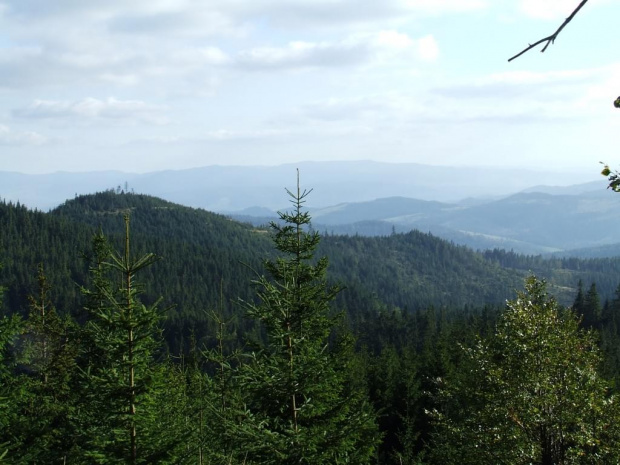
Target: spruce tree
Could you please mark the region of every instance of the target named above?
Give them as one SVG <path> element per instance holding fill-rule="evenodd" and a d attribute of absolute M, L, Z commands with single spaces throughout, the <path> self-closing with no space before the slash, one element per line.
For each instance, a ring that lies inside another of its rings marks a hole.
<path fill-rule="evenodd" d="M 19 417 L 12 423 L 12 429 L 22 445 L 18 453 L 22 461 L 32 463 L 53 463 L 70 461 L 75 452 L 76 425 L 74 419 L 74 396 L 77 367 L 76 362 L 78 351 L 78 327 L 68 316 L 62 317 L 58 315 L 51 299 L 51 287 L 45 274 L 42 264 L 39 264 L 37 276 L 38 290 L 36 294 L 29 296 L 30 310 L 28 317 L 23 326 L 22 339 L 17 356 L 21 373 L 17 378 L 21 397 L 19 403 Z"/>
<path fill-rule="evenodd" d="M 102 234 L 95 237 L 90 289 L 84 289 L 90 320 L 86 325 L 85 336 L 88 351 L 84 379 L 87 398 L 84 408 L 87 418 L 81 419 L 87 426 L 84 440 L 88 461 L 107 464 L 174 463 L 178 444 L 176 431 L 165 428 L 169 422 L 176 423 L 176 418 L 164 408 L 177 396 L 169 391 L 168 379 L 176 374 L 156 360 L 161 344 L 159 324 L 163 314 L 158 307 L 159 300 L 147 307 L 140 300 L 141 287 L 135 280 L 137 273 L 156 262 L 157 258 L 152 252 L 135 259 L 130 253 L 129 216 L 125 214 L 125 236 L 123 253 L 112 252 Z"/>
<path fill-rule="evenodd" d="M 20 332 L 23 324 L 18 315 L 14 315 L 10 317 L 5 316 L 0 319 L 0 463 L 6 460 L 9 448 L 16 445 L 16 439 L 12 430 L 12 426 L 15 420 L 19 418 L 20 390 L 16 380 L 14 371 L 16 362 L 14 356 L 14 343 Z M 4 288 L 0 285 L 0 305 L 2 302 Z"/>
<path fill-rule="evenodd" d="M 369 463 L 374 454 L 378 436 L 374 414 L 366 402 L 366 396 L 350 379 L 353 360 L 350 337 L 336 337 L 333 331 L 339 317 L 332 312 L 330 304 L 341 288 L 327 284 L 327 258 L 313 259 L 320 238 L 317 232 L 309 231 L 311 216 L 302 208 L 310 191 L 300 191 L 298 176 L 296 193 L 287 190 L 293 207 L 292 212 L 279 213 L 281 223 L 272 222 L 273 240 L 279 254 L 276 259 L 263 262 L 268 275 L 259 276 L 254 283 L 258 289 L 258 303 L 243 302 L 247 316 L 261 322 L 265 332 L 265 343 L 259 346 L 238 369 L 235 379 L 244 398 L 244 406 L 233 429 L 236 447 L 236 461 L 247 463 L 276 464 L 305 464 Z"/>
<path fill-rule="evenodd" d="M 185 416 L 188 434 L 185 436 L 187 445 L 189 463 L 206 464 L 230 464 L 238 445 L 234 443 L 229 426 L 232 424 L 241 404 L 239 390 L 234 389 L 232 382 L 233 368 L 238 362 L 239 350 L 228 352 L 225 347 L 232 337 L 225 329 L 230 321 L 223 318 L 223 284 L 220 284 L 220 310 L 209 312 L 216 325 L 214 347 L 199 350 L 194 333 L 190 334 L 189 350 L 187 356 L 183 356 L 181 365 L 186 384 Z"/>
<path fill-rule="evenodd" d="M 583 288 L 583 281 L 579 278 L 577 289 L 577 293 L 573 303 L 572 308 L 575 314 L 579 317 L 583 316 L 585 312 L 586 303 L 586 299 Z"/>
<path fill-rule="evenodd" d="M 599 296 L 596 288 L 596 284 L 592 283 L 585 297 L 584 304 L 583 326 L 587 328 L 593 328 L 600 329 L 602 317 L 602 309 Z"/>

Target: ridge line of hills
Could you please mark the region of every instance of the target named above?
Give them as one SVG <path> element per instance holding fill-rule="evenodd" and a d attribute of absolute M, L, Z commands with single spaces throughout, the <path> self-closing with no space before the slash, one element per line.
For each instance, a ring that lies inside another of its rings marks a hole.
<path fill-rule="evenodd" d="M 555 253 L 585 257 L 620 255 L 620 231 L 616 226 L 616 212 L 620 210 L 620 196 L 602 189 L 579 191 L 576 187 L 576 192 L 567 195 L 564 190 L 555 190 L 556 194 L 536 192 L 530 190 L 494 200 L 472 200 L 456 203 L 429 201 L 400 197 L 383 198 L 365 202 L 343 203 L 328 207 L 310 209 L 317 230 L 337 234 L 379 236 L 416 229 L 430 232 L 437 236 L 474 249 L 488 249 L 501 248 L 527 254 L 542 254 Z M 228 213 L 231 217 L 257 225 L 265 223 L 275 217 L 275 213 L 262 209 L 254 208 L 238 213 Z"/>
<path fill-rule="evenodd" d="M 282 180 L 295 180 L 296 170 L 300 170 L 303 184 L 315 188 L 311 204 L 322 207 L 344 202 L 367 201 L 386 197 L 397 196 L 446 202 L 456 202 L 466 198 L 494 198 L 513 194 L 536 185 L 553 185 L 562 186 L 584 182 L 584 177 L 565 173 L 485 167 L 453 167 L 426 165 L 411 163 L 389 163 L 365 161 L 333 161 L 329 162 L 305 162 L 274 166 L 209 166 L 188 169 L 159 171 L 147 173 L 126 173 L 115 171 L 72 173 L 66 172 L 32 175 L 0 171 L 0 197 L 43 210 L 54 208 L 68 198 L 117 187 L 157 196 L 180 204 L 204 208 L 211 211 L 238 211 L 255 205 L 277 210 L 286 204 Z"/>
<path fill-rule="evenodd" d="M 620 196 L 607 191 L 605 179 L 579 184 L 549 186 L 572 182 L 567 174 L 465 167 L 454 168 L 407 163 L 397 164 L 363 161 L 335 162 L 312 162 L 275 166 L 210 166 L 192 169 L 163 171 L 141 174 L 116 171 L 35 175 L 0 172 L 0 198 L 43 210 L 55 208 L 67 199 L 112 187 L 117 191 L 138 191 L 181 204 L 226 214 L 236 219 L 260 226 L 274 217 L 274 212 L 287 204 L 281 180 L 292 179 L 296 168 L 300 168 L 303 184 L 314 188 L 310 208 L 317 231 L 337 234 L 384 236 L 395 232 L 402 233 L 415 229 L 479 250 L 501 248 L 527 254 L 561 254 L 565 256 L 600 257 L 620 254 L 620 232 L 613 222 L 620 205 Z"/>
<path fill-rule="evenodd" d="M 165 304 L 172 306 L 167 323 L 170 346 L 178 348 L 193 330 L 202 338 L 215 333 L 206 315 L 207 310 L 219 307 L 221 289 L 226 301 L 224 312 L 238 318 L 239 308 L 232 303 L 238 298 L 253 299 L 251 281 L 255 276 L 251 270 L 262 270 L 261 260 L 273 255 L 271 240 L 266 230 L 234 221 L 222 215 L 180 205 L 147 195 L 108 192 L 79 196 L 46 213 L 4 202 L 0 203 L 0 263 L 0 284 L 8 288 L 4 301 L 5 312 L 26 312 L 27 296 L 35 292 L 37 264 L 43 263 L 51 285 L 53 298 L 59 310 L 79 315 L 81 306 L 79 288 L 85 281 L 87 265 L 81 257 L 90 250 L 92 235 L 100 228 L 119 247 L 123 231 L 122 212 L 131 209 L 133 250 L 137 253 L 152 252 L 164 258 L 139 278 L 145 287 L 147 300 L 163 296 Z M 588 285 L 594 281 L 602 298 L 610 298 L 620 282 L 620 259 L 545 258 L 538 256 L 526 256 L 499 250 L 478 252 L 416 230 L 407 233 L 378 237 L 324 235 L 318 253 L 330 259 L 329 278 L 346 286 L 336 303 L 354 321 L 382 311 L 414 311 L 431 306 L 457 308 L 488 305 L 500 306 L 520 288 L 525 277 L 532 273 L 549 281 L 551 291 L 564 304 L 572 304 L 579 279 Z M 248 331 L 242 320 L 237 320 L 237 331 Z"/>

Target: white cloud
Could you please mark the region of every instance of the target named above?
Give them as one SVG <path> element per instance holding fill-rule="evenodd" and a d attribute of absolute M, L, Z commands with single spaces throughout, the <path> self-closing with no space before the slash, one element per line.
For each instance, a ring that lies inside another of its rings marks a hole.
<path fill-rule="evenodd" d="M 227 64 L 231 62 L 231 58 L 223 51 L 220 48 L 212 46 L 207 46 L 205 47 L 200 47 L 180 50 L 176 53 L 173 54 L 174 61 L 178 64 L 194 67 L 202 67 L 212 65 L 218 66 Z"/>
<path fill-rule="evenodd" d="M 386 30 L 369 36 L 364 39 L 370 49 L 374 52 L 374 56 L 378 63 L 384 64 L 389 63 L 398 63 L 408 68 L 418 60 L 428 62 L 435 61 L 439 55 L 439 46 L 433 35 L 428 35 L 418 39 L 413 39 L 409 35 L 392 30 Z"/>
<path fill-rule="evenodd" d="M 418 53 L 421 59 L 428 61 L 434 61 L 438 58 L 439 54 L 439 46 L 435 39 L 432 35 L 428 35 L 418 40 Z"/>
<path fill-rule="evenodd" d="M 324 67 L 338 67 L 361 63 L 367 60 L 369 53 L 369 49 L 362 44 L 350 41 L 345 41 L 338 43 L 321 42 L 317 43 L 296 41 L 284 47 L 260 47 L 241 52 L 237 57 L 237 64 L 243 68 L 252 69 L 270 69 Z"/>
<path fill-rule="evenodd" d="M 48 142 L 48 138 L 38 133 L 29 131 L 15 131 L 4 125 L 0 125 L 0 145 L 19 146 L 37 146 L 46 144 Z"/>
<path fill-rule="evenodd" d="M 576 106 L 579 110 L 591 112 L 595 108 L 600 108 L 602 112 L 609 113 L 611 112 L 616 118 L 618 110 L 612 107 L 612 103 L 619 93 L 618 84 L 620 81 L 620 64 L 615 64 L 608 67 L 598 70 L 598 76 L 587 87 L 584 92 L 578 95 Z"/>
<path fill-rule="evenodd" d="M 205 81 L 209 79 L 210 67 L 219 66 L 227 60 L 226 54 L 217 45 L 215 37 L 231 36 L 245 27 L 243 24 L 235 25 L 215 8 L 200 2 L 175 0 L 171 2 L 134 0 L 130 2 L 111 0 L 106 2 L 58 0 L 47 2 L 36 0 L 8 0 L 0 18 L 0 88 L 62 88 L 80 86 L 103 85 L 134 86 L 152 82 L 162 88 L 161 82 L 173 78 L 180 84 L 188 74 L 194 75 L 199 67 Z"/>
<path fill-rule="evenodd" d="M 479 99 L 494 100 L 504 103 L 510 99 L 546 101 L 570 98 L 571 95 L 577 95 L 586 86 L 598 81 L 597 75 L 601 72 L 596 70 L 567 70 L 563 71 L 538 72 L 528 71 L 514 71 L 490 74 L 485 76 L 442 87 L 433 88 L 433 93 L 457 100 L 470 99 Z"/>
<path fill-rule="evenodd" d="M 228 0 L 223 2 L 221 9 L 239 20 L 253 18 L 264 18 L 272 25 L 285 29 L 326 27 L 339 29 L 357 24 L 375 24 L 379 21 L 392 21 L 401 22 L 426 16 L 432 16 L 461 13 L 489 7 L 489 0 L 327 0 Z"/>
<path fill-rule="evenodd" d="M 560 71 L 535 72 L 531 71 L 513 71 L 498 73 L 494 73 L 486 77 L 479 80 L 480 85 L 498 83 L 504 83 L 517 85 L 522 84 L 531 84 L 554 83 L 582 81 L 597 74 L 597 70 L 564 70 Z"/>
<path fill-rule="evenodd" d="M 119 46 L 118 50 L 111 50 L 111 45 L 100 48 L 96 42 L 87 40 L 91 49 L 52 47 L 47 45 L 0 47 L 0 87 L 14 88 L 74 86 L 80 84 L 90 84 L 104 76 L 130 74 L 126 72 L 140 67 L 146 61 Z"/>
<path fill-rule="evenodd" d="M 422 11 L 433 14 L 446 13 L 456 13 L 468 11 L 485 9 L 489 7 L 489 1 L 485 0 L 402 0 L 402 4 L 406 7 L 412 10 Z"/>
<path fill-rule="evenodd" d="M 124 87 L 133 86 L 137 85 L 141 79 L 135 74 L 129 73 L 125 74 L 121 73 L 104 73 L 100 75 L 100 79 L 111 83 L 115 85 Z"/>
<path fill-rule="evenodd" d="M 338 42 L 305 42 L 299 41 L 291 42 L 283 47 L 260 47 L 240 52 L 236 59 L 236 65 L 248 69 L 292 69 L 342 67 L 357 65 L 365 65 L 393 63 L 403 59 L 407 61 L 407 66 L 411 66 L 411 61 L 417 59 L 425 61 L 433 61 L 438 57 L 439 48 L 433 36 L 426 36 L 417 40 L 404 33 L 392 30 L 387 30 L 372 34 L 360 34 L 352 35 Z"/>
<path fill-rule="evenodd" d="M 412 47 L 415 42 L 406 34 L 391 30 L 387 31 L 382 31 L 378 33 L 375 39 L 376 44 L 387 48 L 402 49 L 406 49 Z"/>
<path fill-rule="evenodd" d="M 187 145 L 207 143 L 229 143 L 272 139 L 289 135 L 290 131 L 283 129 L 269 129 L 247 130 L 225 129 L 224 128 L 206 131 L 197 137 L 165 136 L 155 136 L 142 139 L 133 140 L 124 145 L 139 145 L 143 143 L 156 146 L 167 145 L 177 145 L 182 146 Z"/>
<path fill-rule="evenodd" d="M 86 98 L 82 100 L 73 102 L 67 101 L 36 100 L 26 108 L 17 109 L 12 112 L 15 117 L 34 119 L 44 119 L 73 118 L 81 120 L 96 119 L 120 120 L 162 125 L 169 121 L 162 114 L 164 108 L 137 100 L 120 100 L 113 98 L 102 100 L 91 98 Z"/>
<path fill-rule="evenodd" d="M 244 37 L 248 31 L 248 26 L 242 18 L 237 18 L 218 7 L 215 3 L 205 3 L 186 5 L 179 4 L 174 11 L 167 11 L 149 12 L 142 10 L 131 12 L 124 11 L 120 8 L 113 12 L 107 22 L 109 30 L 114 33 L 123 33 L 126 37 L 135 36 L 144 36 L 165 35 L 168 39 L 173 38 L 236 37 Z"/>
<path fill-rule="evenodd" d="M 519 5 L 520 10 L 527 16 L 539 19 L 553 20 L 568 16 L 573 10 L 577 6 L 577 2 L 571 2 L 564 0 L 520 0 Z"/>
<path fill-rule="evenodd" d="M 620 66 L 615 65 L 610 67 L 582 70 L 570 70 L 545 72 L 517 71 L 491 74 L 487 76 L 448 86 L 435 88 L 431 94 L 432 107 L 447 109 L 446 116 L 450 113 L 456 117 L 477 120 L 516 122 L 565 121 L 569 119 L 583 121 L 601 118 L 607 119 L 609 112 L 613 113 L 612 101 L 617 93 L 617 83 L 620 78 Z"/>
<path fill-rule="evenodd" d="M 526 15 L 535 19 L 550 20 L 562 20 L 570 15 L 580 3 L 579 0 L 574 0 L 570 1 L 564 0 L 519 0 L 519 10 Z M 596 1 L 591 1 L 582 8 L 589 9 L 609 2 L 612 0 L 598 0 Z"/>
<path fill-rule="evenodd" d="M 360 97 L 347 99 L 339 98 L 331 98 L 325 101 L 321 101 L 303 105 L 298 111 L 303 117 L 313 120 L 329 122 L 340 121 L 350 121 L 362 119 L 376 118 L 379 114 L 384 113 L 390 108 L 390 102 L 383 99 L 372 97 Z"/>
<path fill-rule="evenodd" d="M 95 0 L 4 0 L 3 4 L 7 12 L 17 17 L 40 18 L 64 17 L 68 15 L 102 19 L 119 18 L 152 19 L 157 22 L 156 16 L 169 17 L 171 21 L 189 12 L 203 20 L 209 15 L 218 15 L 236 20 L 250 16 L 276 17 L 309 15 L 310 19 L 325 16 L 326 11 L 342 20 L 364 16 L 371 18 L 381 12 L 392 15 L 410 11 L 430 13 L 453 13 L 487 8 L 490 0 L 386 0 L 379 2 L 375 0 L 214 0 L 207 2 L 203 0 L 133 0 L 129 3 L 125 0 L 109 0 L 102 2 Z M 208 21 L 204 26 L 213 26 Z"/>
<path fill-rule="evenodd" d="M 0 88 L 26 88 L 65 89 L 69 87 L 99 85 L 125 87 L 152 86 L 165 93 L 187 93 L 186 89 L 200 83 L 221 81 L 222 68 L 234 64 L 239 69 L 283 69 L 337 67 L 375 63 L 390 63 L 399 58 L 432 61 L 438 57 L 437 42 L 430 36 L 417 41 L 398 29 L 398 24 L 429 14 L 447 14 L 482 8 L 487 4 L 482 0 L 216 0 L 208 2 L 201 0 L 110 0 L 103 2 L 92 0 L 0 0 L 4 8 L 0 15 L 0 40 L 4 39 L 8 46 L 0 48 Z M 275 26 L 295 31 L 295 36 L 281 35 L 278 42 L 248 48 L 250 34 L 261 37 L 272 32 Z M 332 29 L 336 34 L 317 38 L 317 23 Z M 361 21 L 365 26 L 361 29 L 354 27 Z"/>
<path fill-rule="evenodd" d="M 219 129 L 221 130 L 209 131 L 207 132 L 202 139 L 206 141 L 231 141 L 244 140 L 267 139 L 276 137 L 280 137 L 287 134 L 287 131 L 283 130 L 253 130 L 241 131 L 237 130 Z"/>

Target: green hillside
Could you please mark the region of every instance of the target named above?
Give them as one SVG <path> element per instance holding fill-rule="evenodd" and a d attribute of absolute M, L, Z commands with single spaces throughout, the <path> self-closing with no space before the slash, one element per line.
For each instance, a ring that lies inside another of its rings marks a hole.
<path fill-rule="evenodd" d="M 43 263 L 52 285 L 54 299 L 59 309 L 79 316 L 81 307 L 79 287 L 84 282 L 87 265 L 84 256 L 91 248 L 92 237 L 99 228 L 118 246 L 123 230 L 122 213 L 131 211 L 132 238 L 136 253 L 153 252 L 163 259 L 142 275 L 148 302 L 162 296 L 165 305 L 170 307 L 167 324 L 171 339 L 179 338 L 195 326 L 203 336 L 211 332 L 205 310 L 220 308 L 223 298 L 225 314 L 239 314 L 232 301 L 251 298 L 253 291 L 250 281 L 262 270 L 261 260 L 273 253 L 269 235 L 266 230 L 235 222 L 224 216 L 167 202 L 151 196 L 106 191 L 69 200 L 49 213 L 28 210 L 20 205 L 0 204 L 0 259 L 5 266 L 0 273 L 0 282 L 7 287 L 4 306 L 11 312 L 23 312 L 27 305 L 27 295 L 34 291 L 37 265 Z M 330 258 L 329 278 L 347 288 L 338 297 L 337 304 L 348 311 L 352 321 L 384 309 L 416 310 L 430 306 L 451 307 L 501 305 L 520 285 L 531 271 L 550 280 L 550 289 L 563 302 L 571 304 L 579 278 L 586 283 L 596 282 L 601 296 L 610 297 L 620 281 L 620 261 L 616 259 L 585 260 L 530 257 L 497 251 L 482 254 L 417 231 L 383 237 L 368 237 L 325 235 L 318 253 Z"/>
<path fill-rule="evenodd" d="M 418 231 L 381 237 L 324 235 L 317 254 L 295 255 L 301 244 L 313 250 L 317 237 L 290 229 L 276 243 L 283 254 L 277 261 L 271 232 L 205 211 L 186 207 L 148 196 L 107 191 L 70 200 L 47 214 L 16 205 L 0 203 L 0 279 L 5 313 L 22 314 L 24 319 L 0 317 L 0 399 L 0 442 L 10 463 L 89 463 L 94 454 L 105 464 L 116 454 L 124 464 L 131 441 L 125 412 L 138 410 L 132 425 L 137 429 L 143 463 L 193 463 L 205 453 L 209 463 L 240 463 L 253 454 L 248 463 L 280 463 L 281 458 L 266 462 L 259 458 L 276 450 L 298 453 L 292 464 L 323 449 L 313 446 L 303 451 L 288 447 L 289 424 L 299 415 L 311 414 L 313 434 L 303 441 L 322 441 L 350 430 L 365 456 L 345 463 L 410 463 L 456 463 L 442 458 L 464 443 L 443 414 L 451 412 L 467 432 L 479 413 L 471 401 L 486 373 L 473 370 L 472 361 L 487 362 L 487 354 L 462 349 L 477 346 L 478 337 L 495 338 L 498 354 L 503 354 L 507 341 L 519 340 L 532 322 L 534 332 L 546 314 L 550 339 L 526 338 L 533 352 L 548 349 L 561 368 L 574 367 L 576 376 L 603 377 L 586 395 L 576 397 L 574 420 L 583 410 L 607 401 L 607 390 L 620 387 L 619 333 L 620 293 L 607 303 L 620 281 L 620 259 L 544 258 L 497 250 L 480 253 Z M 107 253 L 105 270 L 136 264 L 130 257 L 162 257 L 116 288 L 117 274 L 87 273 L 93 262 L 93 237 L 102 230 L 116 250 L 124 250 L 126 213 L 130 213 L 131 253 L 116 260 Z M 511 313 L 501 310 L 530 273 L 547 278 L 548 284 L 528 278 L 530 296 L 513 302 L 516 326 L 505 334 L 493 328 Z M 524 360 L 529 383 L 536 385 L 540 371 Z M 559 309 L 546 290 L 567 304 L 575 303 L 574 313 Z M 586 345 L 593 354 L 589 359 L 569 359 Z M 129 365 L 139 374 L 134 388 L 128 390 Z M 273 279 L 261 277 L 264 259 L 272 259 L 269 270 Z M 296 394 L 298 387 L 307 382 L 312 396 Z M 302 257 L 301 274 L 291 274 L 297 256 Z M 161 296 L 165 319 L 151 305 Z M 333 310 L 346 310 L 347 319 L 343 325 Z M 499 412 L 505 405 L 502 396 L 492 397 Z M 508 377 L 506 383 L 518 393 L 523 388 Z M 620 444 L 619 439 L 603 437 L 606 444 Z M 532 409 L 526 400 L 519 408 L 526 413 Z M 331 284 L 345 287 L 335 296 Z M 513 360 L 521 360 L 520 341 Z M 325 406 L 313 414 L 315 401 Z M 332 442 L 343 448 L 349 439 Z M 494 364 L 504 360 L 489 353 Z M 59 314 L 73 314 L 74 319 L 60 318 Z M 221 322 L 208 313 L 215 309 Z M 559 321 L 563 333 L 554 334 Z M 91 294 L 79 292 L 84 284 Z M 593 344 L 596 331 L 600 348 Z"/>

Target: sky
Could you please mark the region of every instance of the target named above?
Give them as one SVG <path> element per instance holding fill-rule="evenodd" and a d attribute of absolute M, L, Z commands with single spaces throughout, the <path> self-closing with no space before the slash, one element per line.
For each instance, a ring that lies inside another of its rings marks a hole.
<path fill-rule="evenodd" d="M 581 172 L 589 179 L 600 171 L 599 161 L 620 166 L 620 112 L 612 103 L 620 93 L 620 38 L 617 29 L 620 7 L 619 0 L 590 0 L 544 54 L 535 49 L 509 63 L 507 59 L 538 39 L 552 34 L 580 0 L 21 0 L 0 0 L 0 171 L 31 173 L 107 170 L 142 172 L 216 165 L 274 165 L 304 161 L 369 160 L 455 166 L 483 166 Z"/>

